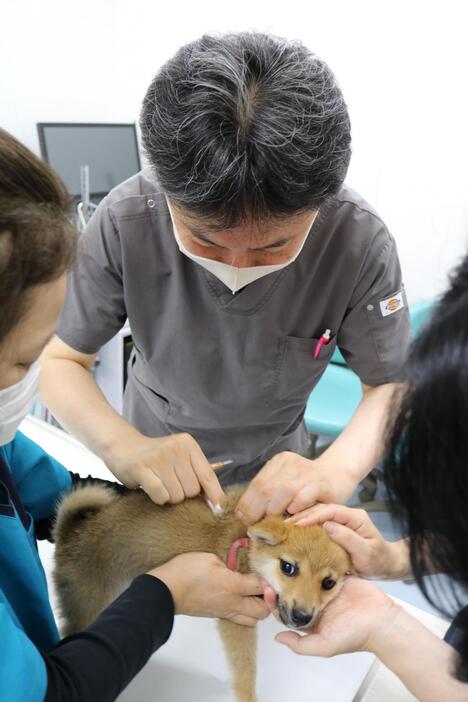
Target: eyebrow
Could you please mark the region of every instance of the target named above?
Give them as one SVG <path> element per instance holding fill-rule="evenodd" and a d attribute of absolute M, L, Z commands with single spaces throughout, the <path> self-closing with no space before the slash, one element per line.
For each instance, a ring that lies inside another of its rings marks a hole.
<path fill-rule="evenodd" d="M 291 241 L 296 237 L 291 236 L 289 237 L 285 237 L 269 244 L 265 246 L 257 248 L 253 248 L 254 251 L 259 251 L 267 249 L 281 246 Z M 216 243 L 211 240 L 204 234 L 200 231 L 195 228 L 187 227 L 192 234 L 203 241 L 211 244 L 215 246 L 220 246 Z"/>

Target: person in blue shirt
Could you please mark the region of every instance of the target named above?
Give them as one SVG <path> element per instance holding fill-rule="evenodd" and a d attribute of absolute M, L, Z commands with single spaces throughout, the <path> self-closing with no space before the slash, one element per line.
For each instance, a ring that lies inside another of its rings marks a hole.
<path fill-rule="evenodd" d="M 256 577 L 232 572 L 212 554 L 185 554 L 135 579 L 124 593 L 102 613 L 93 626 L 61 641 L 49 600 L 46 579 L 37 551 L 36 538 L 48 538 L 58 499 L 83 479 L 70 472 L 17 430 L 37 393 L 39 378 L 39 355 L 53 334 L 65 295 L 67 269 L 74 256 L 76 234 L 67 216 L 71 202 L 65 188 L 49 168 L 9 134 L 0 129 L 0 571 L 0 663 L 1 699 L 11 702 L 53 702 L 59 700 L 108 702 L 114 700 L 155 650 L 167 640 L 171 632 L 174 613 L 227 618 L 248 626 L 267 615 L 268 609 L 259 597 L 262 590 Z M 210 598 L 206 599 L 206 584 L 210 582 Z M 126 489 L 113 483 L 115 490 Z"/>

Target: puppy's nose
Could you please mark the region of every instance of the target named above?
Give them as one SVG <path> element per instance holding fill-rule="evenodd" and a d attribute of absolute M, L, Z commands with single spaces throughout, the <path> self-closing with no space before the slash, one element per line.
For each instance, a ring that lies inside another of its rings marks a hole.
<path fill-rule="evenodd" d="M 308 612 L 299 608 L 293 608 L 291 611 L 291 619 L 295 626 L 300 627 L 305 627 L 311 622 L 313 613 Z"/>

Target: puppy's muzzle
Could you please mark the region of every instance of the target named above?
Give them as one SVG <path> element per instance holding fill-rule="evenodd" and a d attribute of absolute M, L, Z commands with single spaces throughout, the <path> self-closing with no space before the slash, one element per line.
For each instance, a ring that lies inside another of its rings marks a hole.
<path fill-rule="evenodd" d="M 314 610 L 308 611 L 294 606 L 290 609 L 285 601 L 281 601 L 279 604 L 279 613 L 281 621 L 290 628 L 299 629 L 307 627 L 308 625 L 312 623 L 314 616 Z"/>

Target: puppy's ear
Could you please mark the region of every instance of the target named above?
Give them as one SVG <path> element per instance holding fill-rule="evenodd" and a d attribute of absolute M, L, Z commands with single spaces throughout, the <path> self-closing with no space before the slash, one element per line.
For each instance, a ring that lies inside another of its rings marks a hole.
<path fill-rule="evenodd" d="M 265 543 L 269 545 L 276 545 L 284 541 L 286 534 L 286 527 L 282 518 L 278 516 L 268 516 L 248 529 L 248 535 L 252 540 Z"/>

